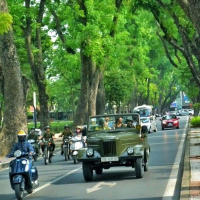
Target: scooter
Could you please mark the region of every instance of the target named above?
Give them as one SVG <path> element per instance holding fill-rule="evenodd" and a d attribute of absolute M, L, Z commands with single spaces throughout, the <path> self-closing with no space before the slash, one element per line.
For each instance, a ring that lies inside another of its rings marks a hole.
<path fill-rule="evenodd" d="M 33 189 L 37 188 L 39 184 L 38 183 L 37 178 L 38 180 L 38 174 L 37 169 L 36 167 L 32 165 L 32 160 L 28 154 L 29 153 L 24 153 L 19 150 L 18 150 L 14 152 L 14 155 L 9 155 L 9 157 L 16 157 L 16 159 L 15 159 L 10 162 L 9 171 L 9 175 L 11 187 L 15 192 L 16 197 L 18 200 L 22 200 L 24 195 L 24 191 L 26 190 L 28 194 L 31 194 L 33 191 Z"/>
<path fill-rule="evenodd" d="M 79 139 L 81 138 L 76 136 L 74 137 L 72 137 L 70 141 L 70 148 L 71 156 L 74 162 L 74 164 L 77 164 L 78 162 L 78 158 L 77 160 L 78 156 L 78 151 L 79 149 L 84 147 L 84 141 L 83 139 Z"/>
<path fill-rule="evenodd" d="M 38 153 L 39 155 L 38 149 L 38 145 L 37 141 L 33 139 L 29 139 L 28 141 L 32 146 L 34 150 L 33 158 L 35 162 L 36 160 L 37 162 Z"/>
<path fill-rule="evenodd" d="M 65 160 L 66 162 L 69 158 L 70 160 L 70 152 L 69 145 L 70 147 L 69 143 L 69 139 L 65 138 L 64 140 L 63 138 L 63 152 Z"/>
<path fill-rule="evenodd" d="M 52 143 L 52 139 L 50 138 L 48 141 L 44 140 L 43 141 L 41 144 L 42 145 L 44 145 L 44 153 L 43 151 L 44 156 L 42 157 L 44 157 L 44 161 L 45 165 L 49 165 L 47 164 L 52 162 L 53 150 L 53 148 L 51 144 Z"/>

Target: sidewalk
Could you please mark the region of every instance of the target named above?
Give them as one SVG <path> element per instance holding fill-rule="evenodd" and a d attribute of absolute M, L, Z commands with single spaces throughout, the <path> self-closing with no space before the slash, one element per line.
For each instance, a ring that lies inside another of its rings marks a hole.
<path fill-rule="evenodd" d="M 184 161 L 184 170 L 183 174 L 182 179 L 181 193 L 180 200 L 200 200 L 200 128 L 193 128 L 189 126 L 186 141 L 186 145 Z"/>

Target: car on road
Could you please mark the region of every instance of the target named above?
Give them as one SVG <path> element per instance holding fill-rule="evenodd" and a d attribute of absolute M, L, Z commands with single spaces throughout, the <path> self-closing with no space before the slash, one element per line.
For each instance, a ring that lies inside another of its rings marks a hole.
<path fill-rule="evenodd" d="M 79 150 L 78 160 L 82 162 L 83 178 L 84 176 L 85 181 L 92 181 L 93 177 L 93 170 L 98 174 L 102 174 L 104 170 L 114 167 L 119 166 L 135 168 L 135 174 L 136 178 L 143 178 L 144 172 L 148 170 L 149 157 L 150 151 L 150 146 L 148 143 L 147 131 L 148 131 L 146 126 L 141 126 L 141 122 L 140 115 L 136 113 L 128 113 L 126 114 L 116 114 L 102 115 L 90 116 L 88 121 L 87 138 L 87 147 Z M 117 126 L 118 121 L 120 121 L 121 127 Z"/>
<path fill-rule="evenodd" d="M 161 123 L 162 130 L 164 130 L 166 128 L 174 128 L 179 129 L 179 121 L 180 117 L 179 119 L 176 115 L 165 115 L 160 119 Z"/>
<path fill-rule="evenodd" d="M 153 132 L 151 131 L 156 132 L 157 130 L 156 121 L 151 119 L 150 117 L 142 117 L 139 119 L 141 119 L 141 123 L 142 127 L 143 125 L 147 126 L 148 132 L 149 133 Z"/>
<path fill-rule="evenodd" d="M 189 116 L 193 115 L 193 112 L 191 110 L 187 109 L 183 109 L 178 112 L 178 116 L 188 116 L 191 115 Z"/>
<path fill-rule="evenodd" d="M 188 110 L 190 114 L 190 115 L 194 115 L 194 110 L 192 109 L 188 109 Z"/>

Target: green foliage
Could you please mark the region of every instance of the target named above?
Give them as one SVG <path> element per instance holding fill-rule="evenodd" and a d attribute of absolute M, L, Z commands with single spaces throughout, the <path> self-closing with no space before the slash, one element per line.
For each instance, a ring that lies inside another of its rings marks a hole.
<path fill-rule="evenodd" d="M 53 133 L 57 133 L 62 132 L 64 127 L 66 124 L 70 126 L 71 127 L 73 127 L 73 121 L 52 121 L 50 124 L 51 130 Z M 30 130 L 33 126 L 34 128 L 34 123 L 29 123 L 28 125 L 28 129 L 29 131 L 27 132 L 30 132 Z M 38 123 L 37 125 L 39 128 L 40 123 Z"/>
<path fill-rule="evenodd" d="M 128 101 L 129 98 L 130 100 L 130 95 L 133 87 L 133 83 L 130 74 L 127 73 L 127 74 L 121 70 L 116 70 L 112 72 L 111 71 L 106 73 L 105 76 L 105 88 L 106 92 L 107 100 L 110 104 L 113 102 L 115 102 L 118 107 L 121 104 L 119 103 L 124 103 Z"/>
<path fill-rule="evenodd" d="M 200 106 L 200 103 L 194 103 L 193 106 L 193 108 L 199 110 Z"/>
<path fill-rule="evenodd" d="M 167 46 L 170 54 L 179 68 L 176 70 L 170 63 L 167 57 L 161 41 L 156 33 L 164 34 L 158 25 L 158 21 L 154 17 L 154 13 L 167 29 L 168 36 L 174 37 L 180 45 L 181 41 L 178 30 L 174 23 L 171 13 L 175 10 L 179 16 L 180 24 L 188 28 L 189 35 L 192 36 L 194 32 L 192 25 L 185 17 L 183 12 L 175 3 L 170 0 L 161 0 L 166 9 L 159 5 L 159 1 L 153 0 L 144 0 L 124 1 L 118 12 L 116 12 L 115 1 L 99 0 L 87 0 L 85 3 L 87 10 L 86 14 L 80 8 L 79 1 L 48 1 L 45 5 L 47 9 L 44 16 L 42 34 L 43 58 L 46 72 L 47 82 L 47 90 L 49 97 L 49 105 L 52 110 L 52 105 L 56 105 L 56 110 L 64 111 L 71 110 L 75 110 L 80 91 L 81 63 L 80 48 L 85 55 L 91 56 L 95 66 L 106 68 L 105 73 L 105 81 L 106 97 L 109 102 L 115 101 L 117 104 L 130 102 L 133 95 L 141 102 L 146 101 L 149 97 L 149 103 L 154 102 L 159 106 L 164 102 L 174 101 L 170 98 L 166 99 L 171 91 L 171 98 L 177 91 L 177 86 L 193 97 L 199 93 L 191 82 L 191 72 L 187 69 L 187 64 L 180 53 L 175 52 L 174 49 Z M 31 1 L 32 6 L 28 11 L 24 6 L 24 0 L 8 0 L 10 10 L 14 20 L 15 40 L 23 74 L 32 79 L 33 77 L 27 63 L 23 34 L 21 27 L 25 27 L 25 15 L 32 17 L 33 42 L 35 39 L 35 29 L 40 25 L 36 23 L 36 18 L 39 2 L 35 1 Z M 61 23 L 61 30 L 65 38 L 66 44 L 61 43 L 59 37 L 55 37 L 55 41 L 51 41 L 49 34 L 56 35 L 56 25 L 50 9 L 54 10 L 58 16 Z M 71 55 L 65 51 L 66 46 L 72 48 L 77 54 Z M 32 91 L 35 87 L 31 85 L 32 89 L 28 97 L 29 103 L 32 104 Z M 149 95 L 147 91 L 147 80 L 150 80 L 149 91 Z M 114 37 L 110 36 L 112 31 L 114 31 Z M 33 52 L 39 52 L 36 47 Z M 171 85 L 172 79 L 176 81 Z M 116 16 L 116 22 L 112 21 Z M 82 22 L 86 19 L 86 23 Z"/>
<path fill-rule="evenodd" d="M 198 116 L 194 117 L 190 120 L 190 122 L 193 128 L 194 127 L 200 127 L 200 117 Z"/>
<path fill-rule="evenodd" d="M 13 20 L 12 16 L 8 13 L 0 13 L 0 34 L 2 34 L 6 33 L 11 30 L 12 30 L 12 26 Z"/>

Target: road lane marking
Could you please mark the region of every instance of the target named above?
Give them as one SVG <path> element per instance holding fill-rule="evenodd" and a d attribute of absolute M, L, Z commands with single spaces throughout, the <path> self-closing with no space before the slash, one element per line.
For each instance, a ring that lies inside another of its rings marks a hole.
<path fill-rule="evenodd" d="M 63 178 L 71 174 L 72 174 L 77 171 L 81 169 L 83 167 L 80 167 L 67 173 L 57 178 L 52 181 L 49 182 L 44 185 L 33 190 L 33 193 L 26 196 L 27 197 L 45 188 L 49 186 Z"/>
<path fill-rule="evenodd" d="M 175 141 L 177 142 L 168 142 L 154 143 L 149 143 L 151 147 L 153 145 L 157 145 L 170 144 L 175 144 L 179 142 L 179 141 Z M 184 142 L 184 138 L 183 138 L 180 140 L 182 143 L 182 139 Z M 182 137 L 186 135 L 187 134 L 183 134 Z M 164 148 L 164 147 L 163 146 L 163 148 Z"/>
<path fill-rule="evenodd" d="M 86 189 L 88 194 L 89 193 L 96 191 L 100 189 L 101 189 L 103 188 L 99 186 L 105 185 L 111 187 L 115 186 L 117 184 L 114 182 L 112 183 L 101 182 L 97 183 L 94 187 L 91 188 L 88 188 Z"/>
<path fill-rule="evenodd" d="M 183 133 L 181 141 L 179 145 L 178 151 L 174 162 L 170 176 L 168 181 L 167 186 L 164 193 L 162 200 L 172 200 L 174 195 L 175 188 L 177 181 L 179 168 L 178 166 L 177 168 L 177 164 L 179 167 L 180 163 L 183 151 L 184 143 L 186 136 L 186 128 L 188 124 L 188 117 L 186 123 L 184 130 L 184 133 Z"/>

